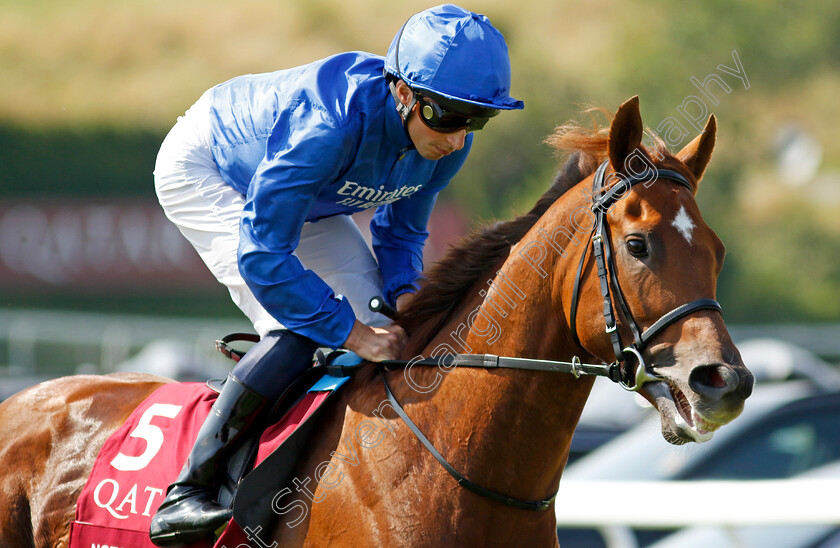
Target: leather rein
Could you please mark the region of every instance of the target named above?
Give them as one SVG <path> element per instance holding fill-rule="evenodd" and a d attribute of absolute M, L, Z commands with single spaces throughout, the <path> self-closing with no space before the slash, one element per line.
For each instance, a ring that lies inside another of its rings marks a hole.
<path fill-rule="evenodd" d="M 676 171 L 663 169 L 650 170 L 640 175 L 622 176 L 625 185 L 617 184 L 607 188 L 605 182 L 609 162 L 605 161 L 597 169 L 594 178 L 592 211 L 595 217 L 595 223 L 589 237 L 600 283 L 606 332 L 610 337 L 616 360 L 609 364 L 583 364 L 577 355 L 569 362 L 497 356 L 489 354 L 457 354 L 419 360 L 392 360 L 379 362 L 378 369 L 389 401 L 396 412 L 422 444 L 461 486 L 483 497 L 520 509 L 536 511 L 548 509 L 558 494 L 542 500 L 525 500 L 501 494 L 470 481 L 451 466 L 410 418 L 394 396 L 385 374 L 386 369 L 418 365 L 428 365 L 449 368 L 455 367 L 504 368 L 536 371 L 569 373 L 578 378 L 582 375 L 605 376 L 628 391 L 638 391 L 645 383 L 662 381 L 660 377 L 644 361 L 642 353 L 651 340 L 669 326 L 684 317 L 700 310 L 722 311 L 717 300 L 707 298 L 695 300 L 677 307 L 662 316 L 643 332 L 633 317 L 619 284 L 606 216 L 608 210 L 636 184 L 644 182 L 648 185 L 660 179 L 668 180 L 688 188 L 693 194 L 693 187 L 685 177 Z M 588 255 L 584 252 L 579 263 L 574 284 L 570 315 L 570 329 L 575 344 L 582 348 L 577 332 L 576 321 L 583 268 Z M 615 302 L 633 337 L 633 342 L 624 348 L 619 332 Z M 392 317 L 397 312 L 375 297 L 371 302 L 371 309 Z M 634 361 L 638 364 L 633 372 Z"/>

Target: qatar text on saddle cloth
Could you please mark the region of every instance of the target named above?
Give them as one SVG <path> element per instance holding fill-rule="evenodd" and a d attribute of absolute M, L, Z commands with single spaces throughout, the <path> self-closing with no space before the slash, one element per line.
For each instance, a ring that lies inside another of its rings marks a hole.
<path fill-rule="evenodd" d="M 195 438 L 217 395 L 203 383 L 173 383 L 163 385 L 134 410 L 125 423 L 111 435 L 102 448 L 77 504 L 75 521 L 72 525 L 70 548 L 156 548 L 147 537 L 151 518 L 163 500 L 167 487 L 176 477 L 193 444 Z M 327 399 L 330 391 L 310 391 L 282 420 L 265 431 L 261 439 L 258 462 L 262 460 L 284 441 L 289 435 Z M 245 540 L 247 535 L 233 522 L 218 543 Z M 211 548 L 213 544 L 209 542 L 196 544 L 191 548 Z"/>

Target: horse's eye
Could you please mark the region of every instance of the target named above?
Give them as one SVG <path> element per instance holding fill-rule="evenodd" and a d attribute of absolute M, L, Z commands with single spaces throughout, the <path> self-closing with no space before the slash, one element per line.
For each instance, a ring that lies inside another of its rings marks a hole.
<path fill-rule="evenodd" d="M 646 243 L 644 239 L 638 236 L 631 236 L 627 238 L 626 243 L 628 251 L 635 257 L 643 257 L 647 255 L 648 251 Z"/>

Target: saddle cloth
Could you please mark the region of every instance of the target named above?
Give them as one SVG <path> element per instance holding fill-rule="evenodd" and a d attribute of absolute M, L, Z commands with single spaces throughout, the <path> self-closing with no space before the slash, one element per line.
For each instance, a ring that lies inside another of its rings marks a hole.
<path fill-rule="evenodd" d="M 135 409 L 125 423 L 108 438 L 99 453 L 91 474 L 77 502 L 75 520 L 71 526 L 70 548 L 156 548 L 147 537 L 151 518 L 163 500 L 168 486 L 177 477 L 203 422 L 218 394 L 203 383 L 171 383 L 160 387 Z M 264 430 L 254 464 L 259 464 L 303 425 L 348 378 L 325 375 L 277 423 Z M 248 526 L 244 532 L 232 519 L 230 524 L 215 544 L 215 548 L 246 546 L 251 533 Z M 214 542 L 197 543 L 190 548 L 212 548 Z"/>

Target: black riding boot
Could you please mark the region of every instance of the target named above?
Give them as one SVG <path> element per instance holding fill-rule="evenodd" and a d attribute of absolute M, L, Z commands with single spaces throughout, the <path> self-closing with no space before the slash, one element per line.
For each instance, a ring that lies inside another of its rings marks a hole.
<path fill-rule="evenodd" d="M 234 368 L 201 428 L 185 465 L 178 478 L 168 489 L 167 495 L 151 521 L 150 538 L 156 546 L 181 546 L 212 537 L 215 531 L 231 519 L 233 510 L 220 506 L 215 500 L 218 490 L 218 472 L 224 468 L 226 460 L 241 434 L 257 423 L 263 409 L 271 410 L 266 404 L 273 404 L 286 388 L 310 365 L 317 345 L 311 340 L 287 331 L 276 331 L 270 333 L 248 351 Z M 251 387 L 259 387 L 259 392 Z"/>
<path fill-rule="evenodd" d="M 178 478 L 169 488 L 166 497 L 151 521 L 150 538 L 157 546 L 178 546 L 211 537 L 214 531 L 231 519 L 233 510 L 218 505 L 214 500 L 218 490 L 217 473 L 221 468 L 228 449 L 256 419 L 266 404 L 266 399 L 255 392 L 230 375 L 199 432 L 196 441 Z"/>

